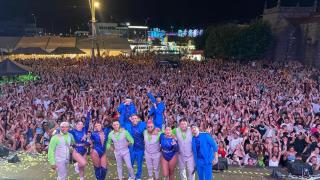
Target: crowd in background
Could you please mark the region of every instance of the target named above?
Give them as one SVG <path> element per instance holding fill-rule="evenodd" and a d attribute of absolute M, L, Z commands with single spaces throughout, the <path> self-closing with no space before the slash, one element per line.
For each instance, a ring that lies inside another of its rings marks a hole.
<path fill-rule="evenodd" d="M 62 121 L 67 121 L 73 126 L 78 119 L 84 120 L 89 107 L 94 110 L 90 121 L 98 121 L 103 122 L 104 126 L 110 126 L 111 122 L 118 118 L 117 108 L 127 95 L 132 98 L 139 116 L 144 120 L 148 119 L 148 110 L 152 105 L 147 96 L 147 89 L 154 93 L 162 96 L 166 105 L 165 118 L 165 123 L 175 128 L 181 118 L 186 118 L 191 124 L 197 123 L 202 131 L 206 131 L 212 135 L 219 145 L 218 153 L 220 157 L 227 158 L 230 165 L 260 167 L 272 166 L 270 167 L 287 166 L 289 162 L 300 160 L 308 163 L 317 171 L 320 165 L 320 111 L 318 75 L 319 71 L 314 68 L 305 67 L 297 62 L 278 63 L 252 62 L 248 63 L 226 62 L 219 60 L 212 60 L 201 62 L 182 61 L 179 68 L 157 67 L 154 55 L 149 55 L 129 57 L 112 57 L 101 59 L 96 59 L 94 67 L 89 66 L 89 59 L 61 59 L 23 60 L 19 62 L 31 67 L 40 80 L 23 84 L 6 84 L 1 86 L 0 105 L 0 143 L 8 147 L 12 150 L 21 150 L 29 152 L 38 153 L 46 151 L 53 132 Z M 89 130 L 93 131 L 92 122 Z"/>

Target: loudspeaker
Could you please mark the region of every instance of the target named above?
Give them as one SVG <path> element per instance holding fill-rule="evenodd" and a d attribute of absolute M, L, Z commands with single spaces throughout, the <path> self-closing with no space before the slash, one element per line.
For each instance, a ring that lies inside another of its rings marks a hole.
<path fill-rule="evenodd" d="M 288 167 L 289 173 L 293 175 L 302 176 L 308 176 L 313 174 L 313 172 L 312 168 L 309 164 L 305 163 L 292 163 L 291 166 Z"/>
<path fill-rule="evenodd" d="M 21 162 L 19 157 L 16 155 L 15 154 L 12 158 L 8 159 L 8 163 L 16 163 Z"/>
<path fill-rule="evenodd" d="M 9 149 L 3 146 L 0 146 L 0 157 L 5 157 L 9 155 Z"/>
<path fill-rule="evenodd" d="M 218 163 L 214 165 L 213 166 L 213 170 L 219 170 L 221 171 L 228 170 L 228 163 L 226 158 L 220 158 L 219 156 L 218 161 Z"/>

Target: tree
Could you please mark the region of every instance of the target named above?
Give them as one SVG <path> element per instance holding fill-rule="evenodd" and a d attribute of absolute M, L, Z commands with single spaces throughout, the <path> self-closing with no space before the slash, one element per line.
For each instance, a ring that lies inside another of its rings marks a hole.
<path fill-rule="evenodd" d="M 227 59 L 247 60 L 256 59 L 261 57 L 272 42 L 273 37 L 270 25 L 265 22 L 261 21 L 255 21 L 249 25 L 245 25 L 227 24 L 208 28 L 207 32 L 207 36 L 205 40 L 205 53 L 207 57 L 213 57 Z"/>
<path fill-rule="evenodd" d="M 155 46 L 157 46 L 161 45 L 161 40 L 158 38 L 154 38 L 156 39 L 152 40 L 152 44 Z"/>
<path fill-rule="evenodd" d="M 238 34 L 237 42 L 238 44 L 237 48 L 238 50 L 237 58 L 240 59 L 256 59 L 261 57 L 265 52 L 272 42 L 273 38 L 271 29 L 269 25 L 265 22 L 260 21 L 256 21 L 246 28 L 242 30 L 240 34 Z"/>
<path fill-rule="evenodd" d="M 195 38 L 194 39 L 194 43 L 197 50 L 204 50 L 205 48 L 206 41 L 207 35 L 207 34 L 205 31 L 203 35 L 202 33 L 202 35 Z"/>
<path fill-rule="evenodd" d="M 192 39 L 188 37 L 177 37 L 177 35 L 175 41 L 177 45 L 181 46 L 185 46 L 188 45 L 188 41 Z"/>
<path fill-rule="evenodd" d="M 216 27 L 212 27 L 208 29 L 208 35 L 206 39 L 205 48 L 205 52 L 206 56 L 213 57 L 223 58 L 227 58 L 231 57 L 235 50 L 233 46 L 235 45 L 234 43 L 238 33 L 239 33 L 239 29 L 237 25 L 233 24 L 227 24 L 225 25 L 221 25 Z"/>
<path fill-rule="evenodd" d="M 172 36 L 168 36 L 168 41 L 170 42 L 174 42 L 179 46 L 187 46 L 189 41 L 189 40 L 193 40 L 193 38 L 187 37 Z"/>

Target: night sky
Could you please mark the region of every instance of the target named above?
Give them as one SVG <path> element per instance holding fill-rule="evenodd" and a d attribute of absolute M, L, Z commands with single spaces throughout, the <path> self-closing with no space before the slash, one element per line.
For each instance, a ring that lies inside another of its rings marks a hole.
<path fill-rule="evenodd" d="M 159 27 L 169 29 L 171 25 L 175 29 L 182 28 L 205 27 L 211 24 L 226 22 L 240 22 L 238 23 L 248 22 L 253 19 L 259 17 L 262 13 L 264 5 L 264 0 L 99 0 L 102 7 L 97 13 L 97 17 L 99 21 L 116 22 L 130 22 L 135 25 L 144 25 L 148 17 L 148 25 L 152 27 Z M 90 17 L 88 4 L 88 0 L 0 0 L 0 19 L 11 19 L 17 17 L 25 18 L 27 22 L 32 23 L 33 21 L 32 12 L 36 15 L 38 25 L 45 28 L 47 32 L 68 32 L 71 27 L 72 30 L 83 29 L 87 29 L 87 24 Z"/>

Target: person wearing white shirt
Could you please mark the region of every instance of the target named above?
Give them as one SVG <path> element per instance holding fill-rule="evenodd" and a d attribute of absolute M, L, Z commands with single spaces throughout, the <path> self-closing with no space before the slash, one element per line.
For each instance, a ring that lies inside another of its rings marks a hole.
<path fill-rule="evenodd" d="M 48 96 L 49 95 L 45 95 L 45 99 L 43 101 L 44 108 L 47 110 L 49 109 L 49 104 L 50 106 L 51 101 Z"/>
<path fill-rule="evenodd" d="M 311 103 L 314 114 L 316 114 L 320 112 L 320 104 L 315 103 Z"/>
<path fill-rule="evenodd" d="M 231 153 L 235 150 L 237 146 L 243 142 L 243 138 L 240 138 L 239 136 L 239 132 L 235 132 L 233 136 L 234 137 L 230 139 L 229 142 L 229 154 L 231 151 Z"/>
<path fill-rule="evenodd" d="M 37 105 L 42 104 L 42 103 L 41 99 L 35 98 L 34 100 L 34 104 Z"/>
<path fill-rule="evenodd" d="M 278 167 L 279 165 L 280 157 L 282 156 L 278 157 L 276 155 L 272 155 L 272 156 L 269 160 L 269 167 Z"/>

